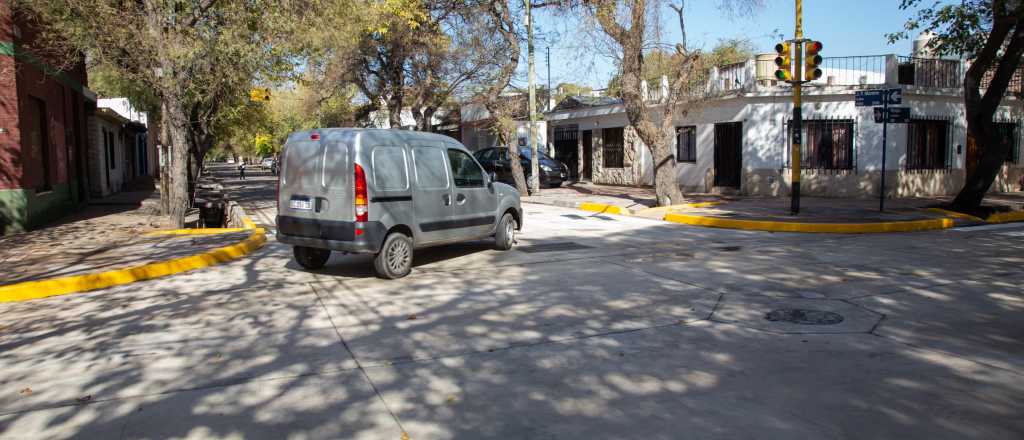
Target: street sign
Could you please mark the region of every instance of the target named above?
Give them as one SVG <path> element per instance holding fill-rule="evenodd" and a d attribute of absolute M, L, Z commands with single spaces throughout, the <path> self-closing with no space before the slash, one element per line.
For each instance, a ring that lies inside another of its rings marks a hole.
<path fill-rule="evenodd" d="M 879 107 L 874 107 L 874 119 L 876 123 L 881 123 L 885 122 L 890 123 L 908 123 L 910 120 L 910 107 L 891 107 L 887 108 Z"/>
<path fill-rule="evenodd" d="M 898 88 L 892 89 L 860 91 L 855 92 L 855 106 L 874 106 L 883 105 L 887 99 L 889 105 L 898 105 L 902 103 L 902 90 Z"/>

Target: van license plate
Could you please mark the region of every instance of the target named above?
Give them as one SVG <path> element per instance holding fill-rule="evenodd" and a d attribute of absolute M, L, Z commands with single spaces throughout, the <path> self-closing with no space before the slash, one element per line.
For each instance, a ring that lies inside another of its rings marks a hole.
<path fill-rule="evenodd" d="M 290 208 L 298 210 L 312 210 L 312 201 L 308 199 L 291 199 L 290 202 Z"/>

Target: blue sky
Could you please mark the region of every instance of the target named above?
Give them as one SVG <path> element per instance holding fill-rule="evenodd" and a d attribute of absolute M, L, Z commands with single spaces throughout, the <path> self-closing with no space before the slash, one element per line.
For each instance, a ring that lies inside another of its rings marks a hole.
<path fill-rule="evenodd" d="M 823 56 L 877 55 L 890 53 L 909 54 L 911 46 L 910 39 L 889 45 L 883 34 L 900 30 L 913 11 L 899 10 L 899 0 L 804 0 L 804 36 L 824 42 Z M 688 43 L 691 47 L 712 48 L 719 39 L 748 38 L 757 46 L 760 52 L 772 52 L 777 41 L 771 34 L 781 32 L 788 38 L 792 38 L 794 27 L 794 0 L 764 0 L 765 6 L 749 17 L 728 17 L 718 10 L 719 0 L 688 0 L 686 4 Z M 576 25 L 563 18 L 546 17 L 543 12 L 536 19 L 540 30 L 554 31 L 547 41 L 536 41 L 536 68 L 539 85 L 547 82 L 547 66 L 545 62 L 545 47 L 551 46 L 551 83 L 568 82 L 582 83 L 602 89 L 614 71 L 612 61 L 594 52 L 585 42 L 571 36 L 578 33 Z M 679 41 L 679 31 L 674 12 L 666 7 L 663 14 L 667 42 Z M 522 85 L 526 83 L 526 61 L 524 56 L 520 69 L 522 73 L 515 82 Z"/>

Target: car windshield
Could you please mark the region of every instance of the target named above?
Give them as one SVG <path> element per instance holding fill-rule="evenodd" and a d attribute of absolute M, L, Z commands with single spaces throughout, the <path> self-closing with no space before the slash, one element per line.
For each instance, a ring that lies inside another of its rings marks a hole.
<path fill-rule="evenodd" d="M 529 160 L 532 156 L 532 152 L 530 148 L 520 147 L 520 156 L 525 159 Z M 554 161 L 550 157 L 543 152 L 539 152 L 540 154 L 540 159 L 543 161 Z"/>

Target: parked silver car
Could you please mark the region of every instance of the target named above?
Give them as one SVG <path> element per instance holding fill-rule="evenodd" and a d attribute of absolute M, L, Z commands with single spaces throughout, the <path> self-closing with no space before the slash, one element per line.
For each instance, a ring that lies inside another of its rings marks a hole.
<path fill-rule="evenodd" d="M 316 269 L 325 265 L 332 251 L 375 254 L 374 266 L 379 276 L 392 279 L 406 276 L 411 271 L 414 248 L 494 237 L 497 249 L 509 250 L 524 220 L 518 192 L 511 186 L 498 182 L 488 175 L 465 147 L 450 137 L 428 133 L 398 130 L 332 128 L 292 133 L 283 149 L 278 201 L 277 241 L 293 245 L 295 259 L 303 268 Z"/>

